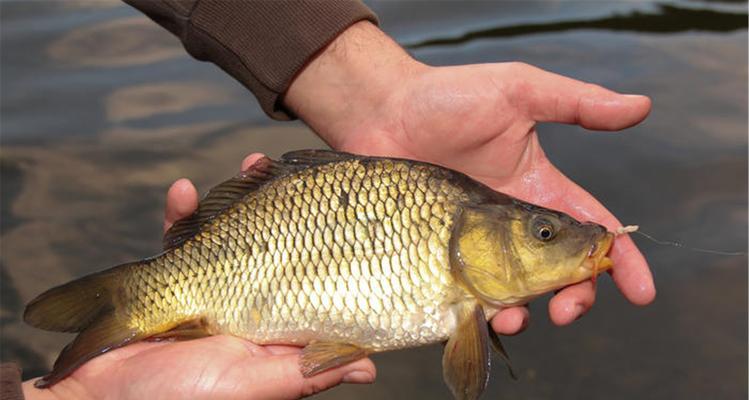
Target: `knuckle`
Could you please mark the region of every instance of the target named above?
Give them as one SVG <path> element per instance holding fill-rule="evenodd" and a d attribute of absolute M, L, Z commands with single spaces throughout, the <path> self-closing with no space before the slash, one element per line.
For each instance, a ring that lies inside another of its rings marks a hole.
<path fill-rule="evenodd" d="M 524 62 L 518 61 L 507 62 L 507 66 L 512 72 L 519 73 L 527 72 L 533 68 L 531 65 Z"/>
<path fill-rule="evenodd" d="M 324 391 L 328 387 L 316 379 L 306 379 L 303 384 L 301 390 L 301 397 L 308 397 Z"/>

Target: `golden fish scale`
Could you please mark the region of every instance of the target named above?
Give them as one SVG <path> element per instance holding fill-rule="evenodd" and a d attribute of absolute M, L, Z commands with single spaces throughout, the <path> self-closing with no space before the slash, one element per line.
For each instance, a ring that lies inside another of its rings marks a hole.
<path fill-rule="evenodd" d="M 466 294 L 454 284 L 449 271 L 448 243 L 456 204 L 465 199 L 465 193 L 445 178 L 441 170 L 428 166 L 388 160 L 350 160 L 316 166 L 272 181 L 235 204 L 211 222 L 210 226 L 182 246 L 169 251 L 129 274 L 124 285 L 128 298 L 139 300 L 127 306 L 131 325 L 147 331 L 199 316 L 204 317 L 216 333 L 230 333 L 258 343 L 305 344 L 312 340 L 345 342 L 376 350 L 394 349 L 445 340 L 455 328 L 455 306 Z"/>

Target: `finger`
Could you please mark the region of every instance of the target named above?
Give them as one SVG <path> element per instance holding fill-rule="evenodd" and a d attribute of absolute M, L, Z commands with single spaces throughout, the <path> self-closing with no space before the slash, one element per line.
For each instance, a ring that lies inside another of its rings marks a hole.
<path fill-rule="evenodd" d="M 589 280 L 565 288 L 552 298 L 549 304 L 549 314 L 552 321 L 555 325 L 563 326 L 571 323 L 586 313 L 592 306 L 595 301 L 595 290 L 592 282 Z"/>
<path fill-rule="evenodd" d="M 530 317 L 529 310 L 525 307 L 511 307 L 500 311 L 492 318 L 491 323 L 492 329 L 498 333 L 504 335 L 515 335 L 523 331 L 527 327 Z"/>
<path fill-rule="evenodd" d="M 191 214 L 197 209 L 198 199 L 197 191 L 194 186 L 188 179 L 183 178 L 176 181 L 170 188 L 168 192 L 164 226 L 164 231 L 167 231 L 173 223 Z M 265 156 L 261 153 L 253 153 L 245 157 L 241 165 L 242 172 L 247 169 L 258 160 Z"/>
<path fill-rule="evenodd" d="M 168 191 L 165 212 L 164 230 L 165 232 L 177 221 L 190 215 L 197 209 L 198 199 L 197 191 L 192 183 L 188 179 L 182 178 L 173 183 Z"/>
<path fill-rule="evenodd" d="M 275 345 L 267 345 L 263 347 L 271 354 L 275 355 L 298 354 L 301 352 L 302 348 L 293 346 Z"/>
<path fill-rule="evenodd" d="M 228 377 L 227 382 L 248 382 L 248 387 L 239 391 L 246 393 L 248 398 L 271 398 L 294 399 L 310 396 L 343 383 L 370 383 L 374 381 L 376 374 L 374 364 L 368 359 L 364 359 L 309 377 L 302 376 L 299 365 L 299 354 L 273 355 L 263 359 L 262 367 L 258 368 L 257 360 L 248 359 L 248 368 L 236 368 L 231 371 L 231 375 L 238 374 L 233 378 Z"/>
<path fill-rule="evenodd" d="M 647 305 L 654 300 L 656 292 L 651 271 L 645 258 L 628 235 L 621 235 L 616 237 L 609 255 L 614 264 L 610 271 L 612 278 L 620 291 L 632 303 L 638 305 Z M 576 198 L 582 198 L 581 192 L 587 194 L 586 201 L 581 201 L 566 210 L 574 217 L 587 221 L 596 222 L 606 227 L 609 231 L 613 231 L 622 226 L 621 222 L 601 204 L 581 188 L 575 185 L 575 189 L 570 191 L 566 201 L 572 201 Z"/>
<path fill-rule="evenodd" d="M 251 355 L 256 356 L 285 355 L 302 353 L 302 348 L 297 346 L 275 345 L 260 345 L 244 340 L 239 340 L 240 343 L 249 351 Z M 232 338 L 233 340 L 237 338 Z"/>
<path fill-rule="evenodd" d="M 650 113 L 651 103 L 649 97 L 638 95 L 623 95 L 599 86 L 569 78 L 528 65 L 520 64 L 518 75 L 524 78 L 514 94 L 526 108 L 527 113 L 532 120 L 543 122 L 557 122 L 580 125 L 588 129 L 603 130 L 620 130 L 634 125 L 642 121 Z"/>
<path fill-rule="evenodd" d="M 261 153 L 252 153 L 244 158 L 241 165 L 241 171 L 245 171 L 261 158 L 265 157 L 265 155 Z"/>
<path fill-rule="evenodd" d="M 620 291 L 632 303 L 638 305 L 647 305 L 655 299 L 655 288 L 651 272 L 644 257 L 628 235 L 623 236 L 617 236 L 608 256 L 613 260 L 613 266 L 610 271 L 612 278 Z M 576 218 L 582 214 L 590 217 L 584 220 L 596 222 L 604 226 L 610 231 L 614 231 L 623 225 L 597 201 L 593 200 L 590 204 L 579 207 L 574 211 L 570 211 Z M 575 211 L 579 215 L 574 215 Z"/>
<path fill-rule="evenodd" d="M 634 304 L 642 306 L 649 304 L 655 299 L 656 291 L 651 271 L 647 266 L 647 262 L 644 256 L 637 248 L 635 244 L 629 235 L 619 235 L 616 239 L 610 253 L 610 257 L 613 261 L 616 268 L 612 268 L 610 272 L 614 281 L 619 289 L 625 296 L 628 300 Z"/>

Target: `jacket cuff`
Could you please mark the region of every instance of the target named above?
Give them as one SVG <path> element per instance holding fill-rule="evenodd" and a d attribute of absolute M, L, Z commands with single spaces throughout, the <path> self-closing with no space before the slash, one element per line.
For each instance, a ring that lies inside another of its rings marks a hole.
<path fill-rule="evenodd" d="M 0 399 L 15 400 L 24 400 L 24 395 L 22 390 L 21 371 L 17 364 L 13 363 L 2 363 L 0 366 Z"/>
<path fill-rule="evenodd" d="M 240 82 L 253 92 L 265 112 L 274 119 L 287 120 L 294 116 L 281 105 L 282 97 L 295 77 L 315 55 L 352 24 L 362 20 L 367 20 L 377 24 L 377 19 L 374 13 L 360 1 L 344 0 L 250 0 L 246 1 L 218 0 L 125 0 L 181 39 L 188 52 L 196 59 L 213 62 Z"/>

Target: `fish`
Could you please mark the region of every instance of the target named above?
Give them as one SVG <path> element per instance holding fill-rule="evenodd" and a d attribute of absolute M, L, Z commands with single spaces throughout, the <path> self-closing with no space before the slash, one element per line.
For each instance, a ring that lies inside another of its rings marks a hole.
<path fill-rule="evenodd" d="M 509 365 L 509 358 L 488 322 L 501 308 L 525 304 L 542 294 L 591 278 L 613 266 L 607 255 L 615 235 L 599 224 L 578 221 L 562 212 L 540 207 L 500 193 L 460 172 L 429 163 L 405 159 L 365 156 L 327 150 L 300 150 L 284 154 L 278 161 L 265 157 L 246 170 L 210 190 L 192 215 L 177 222 L 165 233 L 162 254 L 110 268 L 48 290 L 27 304 L 24 322 L 41 329 L 78 334 L 62 351 L 49 374 L 35 382 L 36 387 L 49 388 L 95 356 L 142 340 L 189 339 L 219 334 L 233 335 L 260 344 L 301 345 L 300 370 L 307 377 L 380 352 L 445 342 L 442 364 L 444 381 L 456 399 L 477 399 L 488 384 L 492 347 Z"/>

